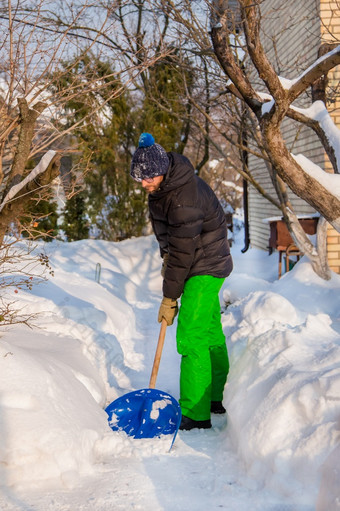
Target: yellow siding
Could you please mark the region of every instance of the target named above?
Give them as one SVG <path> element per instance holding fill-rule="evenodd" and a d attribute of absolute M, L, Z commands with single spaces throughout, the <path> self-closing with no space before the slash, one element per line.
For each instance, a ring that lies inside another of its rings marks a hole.
<path fill-rule="evenodd" d="M 328 255 L 328 261 L 331 269 L 336 273 L 340 274 L 340 235 L 334 228 L 329 225 L 328 228 L 328 237 L 327 235 L 328 241 L 327 249 Z"/>
<path fill-rule="evenodd" d="M 320 16 L 322 21 L 321 26 L 321 34 L 322 42 L 333 43 L 338 43 L 340 32 L 340 4 L 336 1 L 330 1 L 320 0 Z M 328 261 L 331 269 L 340 275 L 340 234 L 333 228 L 329 225 L 328 229 L 327 242 L 327 247 Z M 336 97 L 335 101 L 328 105 L 330 113 L 335 123 L 340 127 L 340 104 L 339 97 Z M 340 66 L 338 66 L 328 73 L 329 86 L 330 88 L 334 88 L 338 86 L 340 75 Z M 328 172 L 333 172 L 333 169 L 326 157 L 325 168 Z"/>

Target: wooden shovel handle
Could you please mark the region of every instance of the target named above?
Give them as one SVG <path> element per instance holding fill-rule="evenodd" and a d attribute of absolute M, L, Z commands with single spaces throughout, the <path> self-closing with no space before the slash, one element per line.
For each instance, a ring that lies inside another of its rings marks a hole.
<path fill-rule="evenodd" d="M 155 389 L 156 381 L 158 373 L 159 366 L 162 353 L 165 337 L 167 325 L 166 319 L 162 318 L 161 326 L 156 351 L 153 364 L 152 371 L 149 384 L 149 388 Z"/>

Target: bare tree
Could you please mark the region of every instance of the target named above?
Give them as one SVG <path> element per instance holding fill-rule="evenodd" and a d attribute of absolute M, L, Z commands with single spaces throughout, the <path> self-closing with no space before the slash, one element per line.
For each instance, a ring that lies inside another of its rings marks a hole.
<path fill-rule="evenodd" d="M 120 39 L 120 25 L 114 17 L 126 2 L 116 1 L 110 3 L 85 1 L 67 1 L 60 3 L 49 0 L 34 0 L 27 9 L 25 1 L 18 0 L 14 8 L 11 1 L 0 10 L 1 31 L 4 36 L 0 48 L 0 190 L 0 205 L 13 186 L 23 180 L 28 174 L 27 163 L 30 159 L 39 158 L 49 149 L 59 152 L 72 142 L 72 131 L 88 122 L 95 113 L 105 112 L 106 105 L 133 83 L 140 74 L 162 54 L 163 49 L 160 43 L 156 52 L 151 42 L 142 41 L 138 50 L 138 58 L 134 58 L 137 50 L 122 45 L 124 41 Z M 105 89 L 112 91 L 105 95 L 105 100 L 91 104 L 87 116 L 76 118 L 71 125 L 64 122 L 66 104 L 72 101 L 76 106 L 77 98 L 86 96 L 87 90 L 89 102 L 96 92 Z M 0 241 L 8 225 L 17 215 L 16 209 L 23 196 L 35 194 L 38 189 L 47 184 L 43 183 L 13 197 L 0 214 Z M 110 74 L 99 79 L 91 66 L 91 55 L 116 63 Z M 80 63 L 82 80 L 75 76 L 74 83 L 68 79 L 67 86 L 63 88 L 63 77 L 76 71 Z M 43 171 L 49 173 L 49 183 L 58 175 L 57 163 L 54 159 L 53 171 L 47 168 Z"/>
<path fill-rule="evenodd" d="M 287 184 L 292 191 L 311 205 L 330 223 L 340 232 L 340 198 L 332 191 L 331 187 L 325 185 L 321 169 L 317 176 L 308 171 L 309 166 L 307 160 L 295 158 L 288 149 L 281 130 L 282 123 L 287 116 L 313 129 L 318 136 L 334 168 L 334 172 L 338 174 L 338 164 L 336 156 L 336 145 L 331 143 L 321 116 L 313 117 L 306 108 L 298 108 L 293 104 L 315 81 L 326 75 L 328 71 L 340 63 L 340 46 L 325 55 L 308 68 L 295 80 L 288 85 L 281 80 L 267 56 L 260 38 L 261 16 L 260 1 L 239 0 L 242 28 L 244 43 L 241 48 L 247 55 L 257 72 L 268 93 L 266 98 L 255 89 L 245 66 L 241 66 L 230 44 L 230 37 L 233 35 L 230 22 L 230 12 L 227 5 L 215 1 L 213 14 L 215 21 L 211 34 L 215 52 L 222 67 L 231 82 L 229 88 L 232 93 L 242 99 L 256 119 L 262 144 L 268 158 L 269 167 L 280 201 L 285 218 L 297 244 L 310 259 L 316 272 L 324 278 L 330 278 L 327 260 L 325 256 L 325 222 L 320 222 L 318 252 L 306 236 L 291 208 L 283 183 Z M 323 111 L 323 117 L 327 116 L 326 105 L 319 106 Z M 340 132 L 336 136 L 340 141 Z"/>
<path fill-rule="evenodd" d="M 104 118 L 108 103 L 134 85 L 139 75 L 165 52 L 161 42 L 156 51 L 152 42 L 144 40 L 138 51 L 138 59 L 121 34 L 121 26 L 115 16 L 127 1 L 98 2 L 87 0 L 66 0 L 62 2 L 51 0 L 34 0 L 28 3 L 23 0 L 16 1 L 0 2 L 0 27 L 2 35 L 0 46 L 0 249 L 7 247 L 6 233 L 20 238 L 22 226 L 29 230 L 27 225 L 15 227 L 28 204 L 45 198 L 52 182 L 59 176 L 61 155 L 70 150 L 75 150 L 73 132 L 91 121 L 94 115 Z M 75 115 L 72 123 L 66 122 L 66 105 L 72 102 L 75 106 L 80 98 L 89 97 L 88 113 L 84 116 Z M 91 65 L 94 59 L 113 62 L 107 75 L 98 78 Z M 91 102 L 96 93 L 105 89 L 106 93 L 100 95 L 101 101 Z M 74 80 L 69 78 L 74 72 Z M 9 255 L 3 255 L 8 261 Z M 71 186 L 70 195 L 74 191 Z"/>
<path fill-rule="evenodd" d="M 232 126 L 232 130 L 225 130 L 225 124 L 213 110 L 208 111 L 203 105 L 202 98 L 189 98 L 195 109 L 209 121 L 210 130 L 214 126 L 214 132 L 209 132 L 200 122 L 200 128 L 209 139 L 211 146 L 227 157 L 226 152 L 214 135 L 218 134 L 239 150 L 243 165 L 238 168 L 241 176 L 281 211 L 296 244 L 309 258 L 317 274 L 326 279 L 330 278 L 326 249 L 326 220 L 340 232 L 340 197 L 326 181 L 324 171 L 315 165 L 314 172 L 310 171 L 311 165 L 306 157 L 295 158 L 287 144 L 282 131 L 282 123 L 287 119 L 292 119 L 297 123 L 312 130 L 318 137 L 333 166 L 334 174 L 338 173 L 339 157 L 336 150 L 339 145 L 340 133 L 329 116 L 325 103 L 321 102 L 320 97 L 306 98 L 299 104 L 300 99 L 312 85 L 323 79 L 331 69 L 340 63 L 340 47 L 333 45 L 330 51 L 317 60 L 310 66 L 303 67 L 303 61 L 295 70 L 296 80 L 283 80 L 265 52 L 262 42 L 263 34 L 261 30 L 262 10 L 267 1 L 259 0 L 207 0 L 200 2 L 161 0 L 159 2 L 168 13 L 188 51 L 204 56 L 209 65 L 209 80 L 215 84 L 214 99 L 221 111 L 228 112 L 224 117 Z M 317 246 L 313 245 L 301 226 L 289 198 L 287 187 L 314 208 L 323 217 L 318 225 Z M 261 188 L 243 157 L 246 152 L 264 161 L 276 192 L 276 198 Z M 280 5 L 270 11 L 271 18 L 280 17 Z M 290 27 L 280 26 L 281 33 Z M 245 129 L 247 141 L 241 136 Z M 333 134 L 329 138 L 329 125 Z M 327 174 L 327 178 L 338 178 Z M 210 27 L 207 21 L 210 15 Z M 272 43 L 275 51 L 275 39 Z M 295 20 L 292 14 L 291 23 Z M 313 99 L 319 101 L 313 104 Z M 308 109 L 311 104 L 314 108 Z"/>

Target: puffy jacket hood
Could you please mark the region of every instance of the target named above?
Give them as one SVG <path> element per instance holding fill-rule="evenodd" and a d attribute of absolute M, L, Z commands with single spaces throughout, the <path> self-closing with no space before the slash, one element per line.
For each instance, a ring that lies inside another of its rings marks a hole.
<path fill-rule="evenodd" d="M 153 194 L 158 198 L 164 195 L 168 194 L 168 192 L 183 186 L 189 181 L 190 181 L 195 173 L 194 168 L 189 160 L 185 156 L 172 152 L 167 153 L 170 163 L 169 168 L 159 189 Z"/>

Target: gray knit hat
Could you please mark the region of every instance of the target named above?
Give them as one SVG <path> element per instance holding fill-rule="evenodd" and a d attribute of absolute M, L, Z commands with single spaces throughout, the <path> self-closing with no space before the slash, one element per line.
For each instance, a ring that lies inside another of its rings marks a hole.
<path fill-rule="evenodd" d="M 152 135 L 148 133 L 142 133 L 139 139 L 139 144 L 133 156 L 131 164 L 131 169 L 130 173 L 133 179 L 140 182 L 146 178 L 151 178 L 166 174 L 169 166 L 169 159 L 165 150 L 163 147 L 156 143 Z"/>

